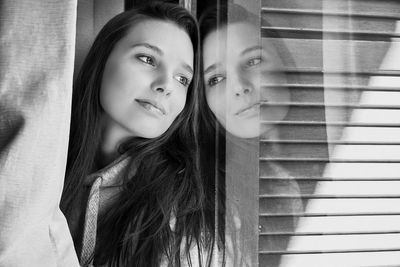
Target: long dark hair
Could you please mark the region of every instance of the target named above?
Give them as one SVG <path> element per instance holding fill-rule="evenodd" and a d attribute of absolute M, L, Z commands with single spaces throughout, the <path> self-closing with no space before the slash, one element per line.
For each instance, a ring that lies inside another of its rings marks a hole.
<path fill-rule="evenodd" d="M 184 109 L 164 134 L 155 139 L 133 138 L 124 143 L 120 148 L 120 153 L 128 153 L 131 157 L 131 165 L 136 171 L 129 177 L 130 170 L 125 171 L 123 188 L 116 199 L 99 220 L 98 232 L 99 236 L 94 257 L 96 264 L 107 264 L 111 266 L 159 266 L 162 259 L 167 259 L 169 266 L 180 266 L 181 255 L 187 255 L 190 247 L 197 246 L 201 254 L 206 250 L 211 252 L 214 241 L 212 229 L 205 221 L 202 202 L 207 198 L 198 171 L 197 117 L 199 85 L 199 34 L 197 22 L 185 9 L 173 4 L 153 3 L 146 6 L 121 13 L 108 22 L 98 34 L 85 60 L 75 83 L 73 93 L 71 127 L 67 166 L 64 190 L 61 203 L 61 208 L 68 219 L 72 216 L 74 203 L 82 190 L 85 177 L 96 169 L 96 158 L 101 140 L 101 131 L 100 118 L 103 111 L 99 101 L 99 91 L 105 64 L 115 44 L 124 37 L 129 29 L 140 21 L 151 19 L 171 22 L 185 30 L 190 37 L 195 53 L 194 77 L 188 91 Z M 171 215 L 176 219 L 174 230 L 170 228 Z M 190 263 L 190 256 L 185 257 Z"/>

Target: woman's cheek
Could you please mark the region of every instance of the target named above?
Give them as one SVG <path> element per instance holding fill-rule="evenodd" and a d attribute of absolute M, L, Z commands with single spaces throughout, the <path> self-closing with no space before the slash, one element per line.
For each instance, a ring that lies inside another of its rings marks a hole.
<path fill-rule="evenodd" d="M 209 107 L 212 112 L 216 117 L 221 124 L 225 127 L 227 110 L 227 102 L 226 95 L 223 90 L 218 90 L 216 89 L 218 88 L 214 87 L 208 92 L 207 97 L 207 103 Z"/>
<path fill-rule="evenodd" d="M 187 99 L 187 97 L 186 92 L 183 96 L 183 97 L 180 101 L 178 106 L 178 110 L 177 115 L 179 115 L 183 110 L 185 106 Z"/>
<path fill-rule="evenodd" d="M 215 93 L 215 89 L 214 92 L 212 89 L 208 88 L 206 92 L 206 95 L 207 103 L 210 109 L 214 114 L 214 115 L 218 115 L 216 113 L 216 106 L 217 98 L 218 98 Z"/>
<path fill-rule="evenodd" d="M 173 110 L 175 115 L 175 118 L 182 112 L 185 106 L 187 99 L 187 90 L 184 90 L 180 91 L 176 98 L 169 102 L 172 105 L 171 110 Z"/>

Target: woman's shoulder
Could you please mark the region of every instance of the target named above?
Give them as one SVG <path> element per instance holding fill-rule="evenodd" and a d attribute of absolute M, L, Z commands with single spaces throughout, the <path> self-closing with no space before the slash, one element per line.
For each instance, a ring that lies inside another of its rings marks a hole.
<path fill-rule="evenodd" d="M 76 201 L 73 202 L 73 208 L 72 206 L 68 222 L 75 244 L 77 251 L 81 251 L 81 243 L 84 230 L 85 220 L 95 218 L 86 218 L 89 209 L 96 209 L 95 214 L 102 214 L 112 202 L 112 200 L 117 196 L 122 184 L 122 175 L 131 161 L 129 155 L 122 155 L 106 167 L 105 167 L 87 176 L 85 179 L 84 187 L 79 190 Z M 98 197 L 95 207 L 89 207 L 91 201 L 92 203 L 94 197 Z"/>

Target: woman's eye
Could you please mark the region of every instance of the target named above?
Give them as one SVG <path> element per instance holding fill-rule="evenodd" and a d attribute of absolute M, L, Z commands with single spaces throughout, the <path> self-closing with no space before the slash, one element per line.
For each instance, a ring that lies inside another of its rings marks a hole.
<path fill-rule="evenodd" d="M 223 76 L 216 76 L 214 77 L 213 77 L 208 80 L 208 84 L 209 86 L 213 86 L 219 83 L 225 79 Z"/>
<path fill-rule="evenodd" d="M 257 65 L 261 63 L 262 59 L 260 58 L 254 58 L 249 60 L 248 60 L 246 64 L 247 67 L 249 67 Z"/>
<path fill-rule="evenodd" d="M 188 86 L 190 82 L 189 79 L 183 76 L 178 76 L 177 78 L 178 82 L 179 82 L 185 86 Z"/>
<path fill-rule="evenodd" d="M 138 55 L 138 59 L 143 62 L 149 65 L 154 66 L 155 66 L 155 61 L 152 57 L 143 55 L 139 56 Z"/>

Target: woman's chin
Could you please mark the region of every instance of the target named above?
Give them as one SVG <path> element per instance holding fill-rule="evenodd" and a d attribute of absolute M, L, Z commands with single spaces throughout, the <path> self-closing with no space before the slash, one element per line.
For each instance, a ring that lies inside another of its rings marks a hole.
<path fill-rule="evenodd" d="M 258 138 L 269 139 L 273 137 L 270 137 L 275 135 L 276 127 L 275 125 L 271 124 L 256 124 L 258 125 L 243 127 L 227 127 L 226 130 L 228 133 L 236 137 L 245 139 Z"/>
<path fill-rule="evenodd" d="M 255 138 L 260 136 L 260 126 L 258 123 L 255 125 L 237 125 L 230 127 L 231 126 L 226 127 L 226 131 L 230 133 L 232 135 L 241 138 L 246 139 Z"/>

